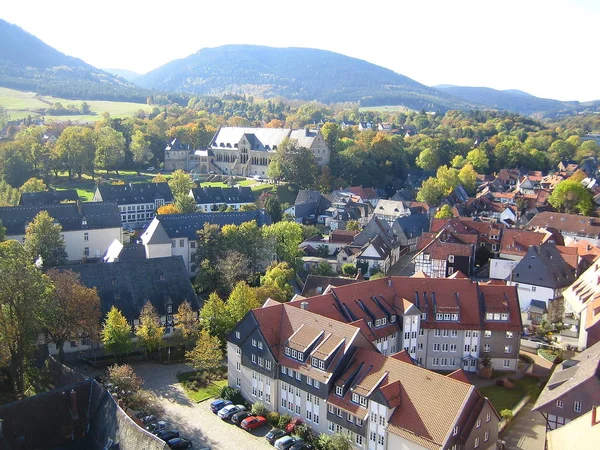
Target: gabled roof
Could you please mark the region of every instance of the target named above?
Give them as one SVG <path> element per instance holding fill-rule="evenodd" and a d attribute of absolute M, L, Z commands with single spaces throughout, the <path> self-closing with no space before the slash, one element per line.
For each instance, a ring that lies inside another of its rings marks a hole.
<path fill-rule="evenodd" d="M 66 201 L 70 201 L 75 202 L 80 199 L 76 189 L 56 190 L 52 189 L 47 191 L 31 193 L 22 193 L 19 201 L 19 205 L 28 206 L 36 205 L 59 204 Z"/>
<path fill-rule="evenodd" d="M 578 389 L 581 384 L 592 381 L 595 386 L 597 391 L 600 392 L 600 342 L 590 347 L 575 357 L 562 363 L 557 365 L 546 385 L 542 391 L 535 404 L 532 410 L 541 411 L 546 406 L 560 398 L 568 392 Z"/>
<path fill-rule="evenodd" d="M 323 294 L 328 286 L 340 286 L 355 283 L 361 281 L 351 278 L 329 277 L 309 274 L 308 276 L 301 294 L 304 297 L 308 297 Z"/>
<path fill-rule="evenodd" d="M 140 313 L 146 301 L 150 301 L 161 316 L 167 315 L 167 304 L 173 304 L 173 314 L 184 300 L 189 301 L 194 309 L 199 309 L 200 305 L 197 300 L 181 255 L 170 257 L 116 262 L 108 264 L 82 264 L 62 266 L 58 270 L 71 270 L 81 275 L 81 281 L 85 286 L 97 289 L 101 302 L 101 310 L 103 318 L 111 307 L 115 306 L 120 309 L 126 318 L 131 321 L 139 318 Z"/>
<path fill-rule="evenodd" d="M 173 195 L 168 183 L 129 183 L 131 184 L 118 185 L 104 184 L 100 185 L 96 188 L 101 197 L 102 201 L 107 202 L 114 202 L 120 205 L 127 204 L 153 203 L 157 200 L 162 200 L 166 203 L 171 203 L 173 200 Z"/>
<path fill-rule="evenodd" d="M 121 217 L 116 203 L 96 202 L 90 202 L 84 203 L 79 202 L 75 203 L 68 203 L 44 205 L 0 207 L 0 221 L 6 229 L 6 236 L 25 234 L 26 226 L 42 211 L 46 211 L 55 221 L 61 225 L 63 231 L 70 231 L 92 229 L 121 228 Z"/>
<path fill-rule="evenodd" d="M 560 231 L 579 236 L 588 236 L 596 239 L 600 238 L 600 219 L 592 217 L 552 212 L 541 212 L 534 217 L 527 225 L 530 227 L 553 228 Z"/>
<path fill-rule="evenodd" d="M 170 245 L 172 241 L 167 234 L 165 230 L 160 221 L 155 218 L 140 237 L 144 245 L 151 245 L 168 244 Z"/>
<path fill-rule="evenodd" d="M 406 215 L 410 214 L 410 210 L 406 207 L 402 201 L 386 200 L 380 199 L 375 206 L 374 210 L 374 214 L 379 215 L 400 217 L 402 215 Z"/>
<path fill-rule="evenodd" d="M 512 280 L 516 283 L 521 283 L 551 288 L 555 289 L 569 286 L 576 278 L 575 271 L 564 259 L 554 244 L 549 243 L 530 247 L 524 257 L 514 268 L 512 272 Z"/>
<path fill-rule="evenodd" d="M 410 216 L 400 217 L 396 219 L 392 226 L 392 230 L 396 232 L 401 231 L 409 240 L 419 236 L 424 232 L 429 232 L 430 226 L 429 218 L 424 214 L 411 214 Z"/>
<path fill-rule="evenodd" d="M 553 235 L 553 234 L 544 230 L 536 231 L 525 230 L 513 228 L 506 228 L 502 235 L 500 247 L 500 253 L 504 254 L 520 256 L 524 256 L 527 252 L 530 246 L 539 245 L 546 242 L 562 244 L 562 238 L 558 243 Z"/>
<path fill-rule="evenodd" d="M 364 201 L 365 200 L 377 199 L 379 197 L 375 189 L 371 188 L 365 188 L 361 186 L 354 186 L 356 187 L 352 187 L 348 188 L 348 191 L 355 195 L 359 197 Z"/>

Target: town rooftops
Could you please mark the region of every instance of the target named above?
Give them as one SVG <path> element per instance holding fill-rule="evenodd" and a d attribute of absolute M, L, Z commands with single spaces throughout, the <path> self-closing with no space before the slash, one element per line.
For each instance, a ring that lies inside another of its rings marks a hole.
<path fill-rule="evenodd" d="M 600 219 L 592 217 L 578 215 L 574 215 L 554 212 L 541 212 L 534 217 L 528 224 L 529 227 L 553 228 L 563 233 L 579 236 L 585 236 L 597 239 L 600 238 Z"/>
<path fill-rule="evenodd" d="M 410 209 L 406 207 L 402 201 L 386 200 L 380 199 L 375 206 L 374 211 L 375 215 L 388 217 L 389 216 L 394 217 L 398 217 L 410 214 Z"/>
<path fill-rule="evenodd" d="M 157 200 L 163 200 L 165 204 L 173 201 L 173 196 L 168 183 L 129 183 L 131 184 L 117 185 L 105 184 L 99 185 L 96 189 L 96 193 L 100 196 L 102 201 L 107 202 L 115 202 L 120 205 L 127 204 L 153 203 Z"/>
<path fill-rule="evenodd" d="M 534 405 L 533 409 L 537 411 L 543 410 L 544 407 L 554 402 L 562 396 L 589 380 L 593 380 L 597 390 L 600 391 L 600 341 L 570 360 L 566 360 L 562 364 L 558 364 Z"/>
<path fill-rule="evenodd" d="M 19 205 L 28 206 L 38 205 L 57 204 L 68 201 L 75 202 L 80 199 L 76 189 L 57 190 L 51 189 L 51 190 L 40 192 L 26 193 L 22 193 L 19 201 Z"/>
<path fill-rule="evenodd" d="M 315 130 L 282 128 L 261 128 L 239 127 L 221 127 L 217 132 L 210 143 L 210 147 L 214 149 L 236 149 L 240 141 L 245 137 L 251 145 L 251 150 L 258 151 L 266 151 L 270 152 L 276 150 L 278 145 L 286 138 L 296 140 L 299 146 L 303 147 L 310 148 L 319 131 Z"/>
<path fill-rule="evenodd" d="M 371 200 L 379 198 L 377 193 L 374 188 L 365 188 L 361 186 L 356 186 L 348 188 L 348 192 L 350 192 L 356 196 L 360 197 L 363 201 L 367 200 Z"/>
<path fill-rule="evenodd" d="M 200 308 L 181 255 L 169 257 L 116 262 L 108 264 L 82 264 L 62 266 L 58 270 L 71 270 L 79 274 L 84 285 L 91 288 L 96 288 L 101 302 L 102 317 L 114 306 L 121 310 L 125 317 L 130 321 L 137 320 L 146 301 L 150 301 L 160 315 L 175 314 L 180 304 L 187 300 L 195 310 Z M 172 313 L 167 310 L 167 305 L 172 305 Z"/>
<path fill-rule="evenodd" d="M 22 235 L 31 221 L 42 211 L 46 211 L 55 221 L 61 225 L 63 231 L 70 231 L 92 229 L 121 228 L 121 220 L 117 204 L 104 202 L 90 202 L 84 203 L 70 203 L 43 205 L 22 206 L 0 207 L 0 221 L 6 229 L 6 235 Z"/>
<path fill-rule="evenodd" d="M 500 253 L 509 255 L 524 256 L 527 252 L 530 246 L 539 245 L 546 242 L 557 243 L 552 233 L 546 232 L 543 229 L 539 232 L 527 230 L 507 228 L 503 231 L 500 248 Z M 561 240 L 558 244 L 562 243 L 562 237 Z"/>
<path fill-rule="evenodd" d="M 547 243 L 530 247 L 526 254 L 514 268 L 512 272 L 512 278 L 513 282 L 545 287 L 555 289 L 568 286 L 576 280 L 576 272 L 564 259 L 562 255 L 554 244 Z"/>
<path fill-rule="evenodd" d="M 253 203 L 255 199 L 251 188 L 247 187 L 234 187 L 230 188 L 208 187 L 202 187 L 198 188 L 192 188 L 191 193 L 195 199 L 196 204 L 219 204 L 226 203 L 230 204 L 241 203 Z"/>
<path fill-rule="evenodd" d="M 409 216 L 401 217 L 396 219 L 392 226 L 392 231 L 401 230 L 408 239 L 412 239 L 418 237 L 424 232 L 430 231 L 430 223 L 428 217 L 424 214 L 414 214 L 414 213 Z"/>
<path fill-rule="evenodd" d="M 169 239 L 184 238 L 191 240 L 197 240 L 197 231 L 203 228 L 205 224 L 216 224 L 222 227 L 229 224 L 238 225 L 255 220 L 258 226 L 268 225 L 272 223 L 268 214 L 263 210 L 252 210 L 254 211 L 197 213 L 158 215 L 152 221 L 159 221 Z M 153 234 L 148 233 L 148 239 L 153 239 Z M 160 228 L 156 225 L 157 233 Z"/>

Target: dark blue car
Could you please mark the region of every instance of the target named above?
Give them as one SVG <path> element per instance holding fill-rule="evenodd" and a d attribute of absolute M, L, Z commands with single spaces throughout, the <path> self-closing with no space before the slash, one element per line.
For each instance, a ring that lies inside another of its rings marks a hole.
<path fill-rule="evenodd" d="M 210 408 L 213 413 L 216 414 L 220 410 L 226 406 L 227 406 L 233 403 L 229 400 L 217 399 L 210 404 Z"/>

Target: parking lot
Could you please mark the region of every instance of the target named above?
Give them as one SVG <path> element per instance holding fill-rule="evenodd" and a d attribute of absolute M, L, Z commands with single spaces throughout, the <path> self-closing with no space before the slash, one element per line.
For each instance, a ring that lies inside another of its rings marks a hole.
<path fill-rule="evenodd" d="M 208 447 L 212 450 L 269 449 L 274 448 L 265 441 L 264 436 L 271 429 L 268 425 L 251 433 L 247 432 L 228 421 L 223 421 L 210 411 L 210 400 L 197 404 L 191 402 L 177 383 L 176 375 L 179 371 L 184 372 L 192 369 L 184 364 L 164 365 L 143 362 L 133 364 L 135 372 L 145 380 L 144 388 L 154 392 L 160 399 L 161 405 L 164 409 L 164 416 L 159 418 L 172 424 L 174 428 L 178 429 L 183 437 L 189 438 L 193 443 L 194 449 Z"/>

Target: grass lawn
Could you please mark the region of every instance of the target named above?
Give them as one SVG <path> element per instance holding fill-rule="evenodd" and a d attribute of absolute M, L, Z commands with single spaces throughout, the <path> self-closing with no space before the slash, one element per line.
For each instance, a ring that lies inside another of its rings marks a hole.
<path fill-rule="evenodd" d="M 222 371 L 218 374 L 214 375 L 214 378 L 210 381 L 207 380 L 206 372 L 191 371 L 177 374 L 178 380 L 181 384 L 189 398 L 196 403 L 219 396 L 221 389 L 228 384 L 224 371 Z"/>
<path fill-rule="evenodd" d="M 0 88 L 0 105 L 7 109 L 11 119 L 15 120 L 24 118 L 29 115 L 34 116 L 40 115 L 42 109 L 46 109 L 56 102 L 60 102 L 65 106 L 68 104 L 73 104 L 80 105 L 84 100 L 72 100 L 59 98 L 48 96 L 38 96 L 33 92 L 27 92 L 4 88 Z M 111 117 L 118 118 L 129 117 L 139 110 L 149 111 L 152 107 L 142 103 L 120 102 L 85 100 L 90 106 L 92 113 L 91 115 L 44 116 L 46 121 L 56 121 L 93 122 L 103 119 L 103 112 L 109 112 Z"/>
<path fill-rule="evenodd" d="M 513 409 L 528 393 L 534 401 L 541 391 L 538 385 L 539 380 L 533 377 L 525 376 L 523 378 L 516 380 L 515 388 L 511 390 L 496 385 L 480 388 L 479 390 L 481 394 L 488 398 L 495 408 L 499 412 L 505 409 Z"/>

